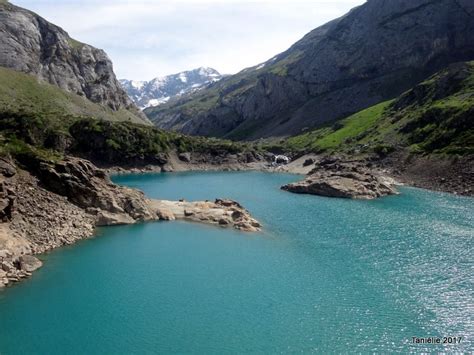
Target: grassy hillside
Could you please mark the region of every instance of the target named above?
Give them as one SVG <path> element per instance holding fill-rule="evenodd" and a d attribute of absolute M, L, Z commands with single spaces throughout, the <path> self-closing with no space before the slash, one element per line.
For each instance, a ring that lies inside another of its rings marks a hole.
<path fill-rule="evenodd" d="M 32 113 L 0 112 L 0 155 L 10 154 L 14 156 L 34 155 L 46 159 L 58 159 L 65 153 L 83 156 L 102 164 L 133 165 L 160 164 L 163 160 L 163 154 L 173 150 L 179 152 L 198 152 L 216 155 L 241 153 L 253 149 L 247 145 L 223 140 L 198 137 L 190 137 L 177 133 L 164 131 L 150 126 L 146 126 L 129 122 L 115 122 L 92 118 L 65 117 L 61 118 Z"/>
<path fill-rule="evenodd" d="M 222 152 L 233 153 L 242 152 L 248 149 L 246 145 L 223 140 L 188 137 L 178 133 L 166 132 L 157 128 L 136 123 L 141 121 L 128 111 L 124 110 L 117 112 L 93 103 L 83 97 L 63 91 L 55 86 L 39 82 L 34 77 L 7 69 L 0 68 L 0 154 L 10 154 L 14 156 L 33 155 L 48 159 L 55 159 L 66 153 L 83 155 L 102 163 L 111 164 L 145 164 L 160 163 L 162 154 L 172 149 L 180 152 L 191 151 L 218 154 Z"/>
<path fill-rule="evenodd" d="M 358 154 L 371 153 L 386 154 L 396 149 L 407 148 L 416 153 L 474 154 L 474 62 L 467 62 L 453 65 L 428 79 L 402 95 L 395 100 L 384 102 L 353 115 L 331 126 L 321 127 L 308 133 L 290 138 L 282 144 L 287 150 L 302 151 Z"/>
<path fill-rule="evenodd" d="M 142 121 L 132 113 L 126 110 L 115 111 L 100 105 L 93 103 L 84 97 L 71 93 L 66 92 L 57 87 L 44 82 L 39 82 L 35 77 L 5 68 L 0 68 L 0 112 L 13 112 L 32 113 L 64 119 L 69 119 L 73 116 L 78 117 L 84 116 L 97 118 L 112 121 L 123 121 L 139 123 Z"/>

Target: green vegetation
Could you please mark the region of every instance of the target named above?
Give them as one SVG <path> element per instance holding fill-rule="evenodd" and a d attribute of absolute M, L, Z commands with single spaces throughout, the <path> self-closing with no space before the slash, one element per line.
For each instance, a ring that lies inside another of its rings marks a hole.
<path fill-rule="evenodd" d="M 91 118 L 66 117 L 56 118 L 48 115 L 13 112 L 0 112 L 0 155 L 10 154 L 15 157 L 27 155 L 35 155 L 48 160 L 56 159 L 65 153 L 72 153 L 88 157 L 100 163 L 113 164 L 148 164 L 159 163 L 163 161 L 163 154 L 172 150 L 179 152 L 197 152 L 215 155 L 226 153 L 236 154 L 250 150 L 248 145 L 229 141 L 199 137 L 191 137 L 173 132 L 168 132 L 152 127 L 126 122 L 114 122 Z"/>
<path fill-rule="evenodd" d="M 27 158 L 33 156 L 48 160 L 56 160 L 66 153 L 71 153 L 87 157 L 101 163 L 123 165 L 163 163 L 163 154 L 172 150 L 179 152 L 197 152 L 218 155 L 224 153 L 234 154 L 244 152 L 251 149 L 248 145 L 229 141 L 199 137 L 191 137 L 173 132 L 167 132 L 153 127 L 136 124 L 129 122 L 114 122 L 91 118 L 84 118 L 72 116 L 54 116 L 50 114 L 23 112 L 0 112 L 0 155 L 11 155 L 23 161 Z"/>
<path fill-rule="evenodd" d="M 343 120 L 338 122 L 331 127 L 323 127 L 305 134 L 288 139 L 287 144 L 291 147 L 300 150 L 306 149 L 316 151 L 336 150 L 341 148 L 346 145 L 356 142 L 361 141 L 367 133 L 381 118 L 384 112 L 391 102 L 388 101 L 369 108 L 353 115 Z"/>
<path fill-rule="evenodd" d="M 182 109 L 186 111 L 188 115 L 193 115 L 197 114 L 202 111 L 208 110 L 216 106 L 218 102 L 218 96 L 208 94 L 208 95 L 200 97 L 199 99 L 191 102 L 186 102 L 182 107 Z"/>
<path fill-rule="evenodd" d="M 474 116 L 474 61 L 452 66 L 442 71 L 405 93 L 395 100 L 381 103 L 353 115 L 330 126 L 321 127 L 307 133 L 289 139 L 279 144 L 285 149 L 298 152 L 320 152 L 357 154 L 376 153 L 383 156 L 399 148 L 407 148 L 414 153 L 431 154 L 474 154 L 474 126 L 472 117 Z"/>
<path fill-rule="evenodd" d="M 84 153 L 95 159 L 110 163 L 124 162 L 133 163 L 140 162 L 147 163 L 160 162 L 163 158 L 162 154 L 172 150 L 180 152 L 198 152 L 216 154 L 224 152 L 231 153 L 239 153 L 249 149 L 246 145 L 228 141 L 198 137 L 191 137 L 173 132 L 168 132 L 158 129 L 124 122 L 118 123 L 90 119 L 79 121 L 73 124 L 69 130 L 74 141 L 73 150 Z"/>
<path fill-rule="evenodd" d="M 41 160 L 52 161 L 56 161 L 60 160 L 63 156 L 62 154 L 54 150 L 35 147 L 19 139 L 14 138 L 6 139 L 0 134 L 0 156 L 10 155 L 17 158 L 32 157 L 38 158 Z"/>
<path fill-rule="evenodd" d="M 297 50 L 287 55 L 284 59 L 280 60 L 276 63 L 268 66 L 269 67 L 265 67 L 265 70 L 267 70 L 271 73 L 281 76 L 285 76 L 288 74 L 288 70 L 289 66 L 298 60 L 303 56 L 303 52 L 299 50 Z"/>
<path fill-rule="evenodd" d="M 60 120 L 66 117 L 76 116 L 78 117 L 91 116 L 105 120 L 116 121 L 127 121 L 141 123 L 141 119 L 136 116 L 131 112 L 124 110 L 115 111 L 97 104 L 93 103 L 84 97 L 64 91 L 57 87 L 44 82 L 40 82 L 33 76 L 17 72 L 16 71 L 0 67 L 0 112 L 14 112 L 39 114 Z"/>

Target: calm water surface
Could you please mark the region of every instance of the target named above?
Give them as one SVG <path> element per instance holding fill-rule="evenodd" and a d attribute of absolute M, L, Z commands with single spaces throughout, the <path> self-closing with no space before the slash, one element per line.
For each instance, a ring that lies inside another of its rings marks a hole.
<path fill-rule="evenodd" d="M 247 207 L 266 227 L 261 234 L 248 234 L 204 225 L 180 222 L 165 222 L 101 229 L 98 237 L 44 255 L 45 266 L 28 281 L 0 292 L 0 353 L 84 354 L 107 353 L 208 353 L 365 352 L 474 351 L 474 199 L 408 188 L 402 189 L 402 195 L 371 201 L 356 201 L 297 195 L 278 190 L 282 184 L 300 179 L 293 175 L 252 172 L 232 173 L 214 172 L 153 175 L 135 175 L 116 177 L 115 182 L 139 188 L 154 198 L 199 200 L 223 197 L 236 199 Z M 446 347 L 413 345 L 412 336 L 464 336 L 461 345 Z"/>

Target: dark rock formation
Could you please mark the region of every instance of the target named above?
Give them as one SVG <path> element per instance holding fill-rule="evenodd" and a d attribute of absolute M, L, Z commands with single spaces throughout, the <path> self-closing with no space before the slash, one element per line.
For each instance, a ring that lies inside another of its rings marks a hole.
<path fill-rule="evenodd" d="M 374 199 L 380 197 L 397 193 L 393 186 L 393 181 L 377 172 L 373 171 L 362 164 L 341 162 L 334 159 L 327 159 L 320 162 L 315 169 L 312 170 L 307 178 L 302 181 L 283 186 L 282 189 L 293 193 L 310 194 L 331 197 L 362 199 Z"/>
<path fill-rule="evenodd" d="M 0 2 L 0 66 L 34 75 L 40 79 L 57 86 L 67 91 L 86 97 L 93 102 L 107 106 L 114 110 L 127 109 L 132 111 L 146 122 L 145 118 L 133 104 L 117 80 L 113 71 L 112 63 L 104 51 L 74 40 L 62 29 L 50 23 L 36 14 L 6 2 Z"/>
<path fill-rule="evenodd" d="M 397 96 L 425 78 L 451 63 L 474 59 L 474 2 L 470 0 L 370 0 L 342 17 L 312 31 L 288 50 L 263 64 L 222 80 L 209 88 L 187 97 L 145 112 L 159 127 L 178 130 L 185 133 L 243 139 L 254 139 L 259 137 L 292 135 L 326 122 L 334 121 L 377 103 Z"/>

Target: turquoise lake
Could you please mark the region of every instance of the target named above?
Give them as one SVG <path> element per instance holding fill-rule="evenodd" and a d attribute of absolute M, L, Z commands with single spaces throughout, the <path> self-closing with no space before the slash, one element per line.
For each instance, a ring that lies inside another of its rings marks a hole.
<path fill-rule="evenodd" d="M 139 188 L 152 198 L 199 200 L 219 197 L 236 199 L 264 224 L 263 233 L 251 234 L 186 222 L 161 222 L 99 229 L 97 237 L 43 255 L 44 265 L 31 279 L 0 292 L 0 354 L 193 353 L 319 353 L 455 351 L 474 351 L 474 199 L 410 188 L 401 188 L 401 195 L 370 201 L 345 200 L 293 194 L 279 190 L 280 185 L 302 178 L 294 175 L 253 172 L 200 172 L 194 173 L 131 175 L 114 177 L 117 183 Z M 412 344 L 412 336 L 463 337 L 461 344 L 445 346 Z"/>

